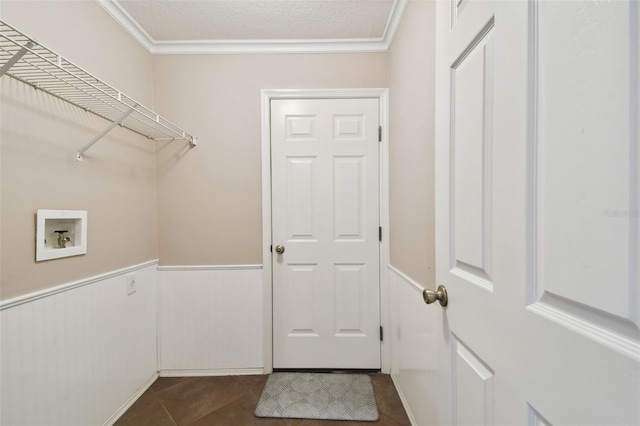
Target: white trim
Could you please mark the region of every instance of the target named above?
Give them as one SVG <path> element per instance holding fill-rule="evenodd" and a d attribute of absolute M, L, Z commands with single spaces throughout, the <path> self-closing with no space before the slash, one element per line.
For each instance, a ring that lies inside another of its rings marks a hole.
<path fill-rule="evenodd" d="M 382 39 L 364 39 L 360 40 L 349 39 L 345 40 L 312 40 L 230 40 L 226 41 L 208 40 L 174 41 L 155 41 L 149 53 L 156 54 L 272 54 L 295 53 L 377 53 L 386 52 L 388 48 Z"/>
<path fill-rule="evenodd" d="M 410 406 L 403 393 L 401 386 L 399 386 L 397 376 L 392 372 L 390 376 L 403 406 L 412 426 L 417 426 L 418 424 L 410 408 Z"/>
<path fill-rule="evenodd" d="M 392 7 L 383 36 L 378 38 L 311 40 L 306 39 L 292 40 L 160 40 L 153 39 L 131 15 L 115 0 L 96 0 L 124 29 L 148 51 L 152 54 L 266 54 L 289 53 L 346 53 L 387 52 L 392 43 L 407 5 L 407 0 L 396 0 Z"/>
<path fill-rule="evenodd" d="M 161 377 L 189 377 L 212 376 L 244 375 L 261 375 L 265 374 L 264 369 L 260 368 L 230 368 L 226 369 L 170 369 L 160 370 L 158 374 Z"/>
<path fill-rule="evenodd" d="M 271 250 L 272 244 L 271 199 L 271 176 L 270 101 L 282 91 L 270 90 L 261 90 L 261 132 L 262 180 L 262 216 L 263 272 L 262 280 L 263 284 L 263 362 L 265 373 L 271 373 L 273 369 L 273 320 L 272 305 L 273 301 L 272 274 L 272 254 Z"/>
<path fill-rule="evenodd" d="M 383 127 L 383 136 L 380 145 L 380 205 L 379 209 L 380 223 L 383 228 L 383 238 L 380 247 L 380 264 L 381 326 L 390 328 L 389 301 L 389 294 L 390 290 L 385 266 L 389 261 L 389 214 L 388 201 L 389 179 L 388 169 L 389 149 L 389 89 L 383 88 L 371 88 L 369 89 L 262 89 L 261 95 L 262 182 L 262 218 L 263 240 L 263 272 L 264 318 L 263 322 L 264 354 L 264 368 L 265 374 L 271 373 L 273 364 L 272 353 L 273 349 L 272 340 L 273 325 L 272 320 L 272 269 L 270 248 L 272 244 L 271 198 L 270 103 L 272 99 L 335 99 L 358 98 L 375 98 L 379 99 L 380 122 Z M 381 371 L 389 374 L 391 367 L 391 344 L 388 337 L 381 345 Z"/>
<path fill-rule="evenodd" d="M 47 297 L 83 286 L 105 280 L 117 276 L 125 274 L 154 265 L 157 265 L 158 259 L 157 259 L 98 275 L 86 278 L 47 289 L 28 294 L 4 301 L 0 301 L 0 311 L 6 309 L 10 308 L 39 299 Z"/>
<path fill-rule="evenodd" d="M 262 94 L 263 108 L 265 99 L 267 108 L 271 99 L 336 99 L 359 98 L 371 98 L 388 99 L 388 88 L 346 88 L 344 89 L 263 89 L 261 92 Z M 267 109 L 267 115 L 269 115 L 268 108 Z M 267 136 L 270 134 L 267 130 Z M 263 120 L 264 118 L 264 110 L 263 112 Z M 386 142 L 383 139 L 382 143 Z M 265 136 L 263 131 L 263 137 Z"/>
<path fill-rule="evenodd" d="M 151 37 L 126 10 L 121 7 L 116 1 L 110 0 L 96 0 L 98 4 L 104 8 L 114 20 L 118 23 L 137 41 L 148 51 L 151 53 L 155 42 Z"/>
<path fill-rule="evenodd" d="M 386 47 L 385 51 L 389 50 L 392 44 L 407 6 L 408 2 L 407 0 L 395 0 L 394 4 L 390 13 L 388 22 L 384 32 L 383 39 Z"/>
<path fill-rule="evenodd" d="M 161 293 L 161 275 L 159 272 L 157 266 L 157 271 L 155 275 L 155 286 L 156 290 L 155 295 L 156 332 L 156 369 L 160 371 L 161 361 L 161 333 L 162 331 L 160 326 L 163 312 L 160 309 Z"/>
<path fill-rule="evenodd" d="M 391 350 L 393 333 L 390 310 L 391 290 L 386 268 L 384 266 L 390 264 L 390 251 L 389 247 L 390 235 L 389 204 L 389 92 L 386 88 L 379 96 L 379 121 L 382 127 L 382 139 L 379 148 L 379 221 L 382 228 L 382 241 L 380 245 L 379 275 L 380 285 L 380 316 L 381 326 L 386 330 L 384 339 L 381 343 L 381 371 L 388 374 L 391 372 L 392 360 Z"/>
<path fill-rule="evenodd" d="M 390 264 L 389 264 L 387 268 L 396 274 L 406 282 L 409 286 L 417 291 L 422 294 L 424 291 L 424 287 L 419 284 L 411 278 Z"/>
<path fill-rule="evenodd" d="M 111 426 L 116 423 L 116 422 L 150 387 L 157 379 L 159 377 L 157 372 L 156 372 L 124 403 L 112 416 L 103 423 L 103 426 Z"/>
<path fill-rule="evenodd" d="M 162 272 L 165 271 L 191 271 L 214 270 L 249 270 L 262 269 L 264 265 L 256 264 L 249 264 L 247 265 L 184 265 L 162 266 L 158 266 L 158 271 Z"/>

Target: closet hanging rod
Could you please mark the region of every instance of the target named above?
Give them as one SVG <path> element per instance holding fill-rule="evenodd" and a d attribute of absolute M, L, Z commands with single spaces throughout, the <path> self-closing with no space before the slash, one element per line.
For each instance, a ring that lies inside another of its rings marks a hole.
<path fill-rule="evenodd" d="M 74 105 L 111 122 L 107 128 L 78 151 L 77 158 L 82 160 L 82 154 L 111 130 L 118 125 L 153 140 L 162 141 L 184 140 L 195 146 L 198 139 L 159 115 L 66 59 L 60 55 L 40 44 L 0 19 L 0 77 L 6 75 Z"/>

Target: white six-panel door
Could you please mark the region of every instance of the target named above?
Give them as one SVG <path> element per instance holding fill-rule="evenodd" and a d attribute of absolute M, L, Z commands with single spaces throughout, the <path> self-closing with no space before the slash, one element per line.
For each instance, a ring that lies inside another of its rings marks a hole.
<path fill-rule="evenodd" d="M 443 385 L 440 424 L 559 425 L 563 424 L 640 425 L 640 338 L 639 167 L 639 4 L 634 1 L 485 1 L 454 0 L 438 2 L 437 9 L 437 281 L 448 288 L 449 307 L 433 305 L 425 308 L 442 310 Z"/>
<path fill-rule="evenodd" d="M 273 368 L 380 369 L 379 252 L 378 229 L 379 225 L 378 140 L 378 99 L 309 99 L 305 100 L 271 100 L 273 289 Z M 280 255 L 275 250 L 277 245 L 285 247 Z"/>

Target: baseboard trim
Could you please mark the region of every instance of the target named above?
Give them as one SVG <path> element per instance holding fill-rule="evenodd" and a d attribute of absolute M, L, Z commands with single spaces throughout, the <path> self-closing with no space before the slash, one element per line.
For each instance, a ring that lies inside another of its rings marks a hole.
<path fill-rule="evenodd" d="M 63 292 L 118 276 L 158 264 L 158 259 L 155 259 L 128 267 L 97 275 L 65 284 L 28 294 L 4 301 L 0 301 L 0 311 L 6 309 L 47 297 Z"/>
<path fill-rule="evenodd" d="M 412 426 L 419 426 L 415 419 L 411 411 L 408 403 L 403 393 L 401 388 L 398 384 L 396 379 L 395 374 L 391 373 L 390 375 L 395 388 L 399 396 L 403 406 Z"/>
<path fill-rule="evenodd" d="M 191 271 L 214 270 L 249 270 L 262 269 L 264 265 L 258 264 L 249 264 L 247 265 L 185 265 L 163 266 L 158 266 L 158 271 Z"/>
<path fill-rule="evenodd" d="M 246 375 L 261 375 L 265 374 L 263 368 L 231 368 L 227 369 L 165 369 L 158 372 L 159 377 L 187 377 L 210 376 Z"/>
<path fill-rule="evenodd" d="M 132 395 L 102 426 L 112 426 L 142 395 L 158 378 L 158 373 L 156 372 Z"/>

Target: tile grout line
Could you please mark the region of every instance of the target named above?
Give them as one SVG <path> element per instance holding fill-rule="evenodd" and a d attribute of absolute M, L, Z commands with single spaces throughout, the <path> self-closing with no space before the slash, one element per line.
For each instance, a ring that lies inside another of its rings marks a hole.
<path fill-rule="evenodd" d="M 173 424 L 174 426 L 178 426 L 175 420 L 171 415 L 165 406 L 162 400 L 159 396 L 157 392 L 153 388 L 153 386 L 150 386 L 150 388 L 158 402 L 159 402 L 163 410 Z"/>
<path fill-rule="evenodd" d="M 212 414 L 222 409 L 232 403 L 242 398 L 247 396 L 247 394 L 253 393 L 249 391 L 245 385 L 238 381 L 237 376 L 229 376 L 238 384 L 245 390 L 245 393 L 238 396 L 230 400 L 225 404 L 207 413 L 206 413 L 199 417 L 194 419 L 188 423 L 183 426 L 188 426 L 195 423 L 201 419 Z"/>

